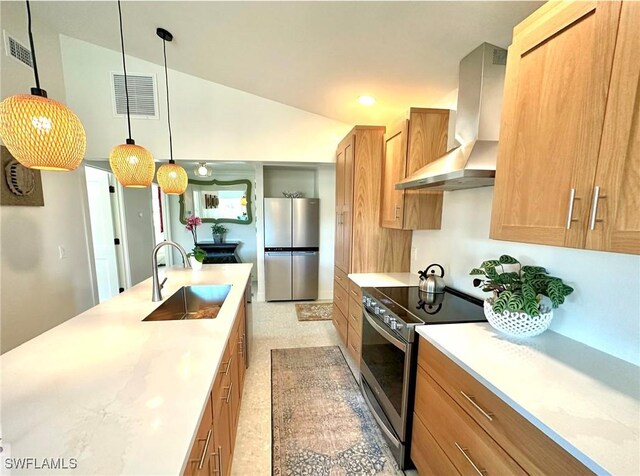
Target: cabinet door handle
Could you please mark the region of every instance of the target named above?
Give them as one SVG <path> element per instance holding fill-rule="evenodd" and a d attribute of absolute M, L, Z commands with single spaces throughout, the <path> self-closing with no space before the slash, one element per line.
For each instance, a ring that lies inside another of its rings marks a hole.
<path fill-rule="evenodd" d="M 591 210 L 590 223 L 589 227 L 591 231 L 595 229 L 596 222 L 602 222 L 602 219 L 597 219 L 597 213 L 599 201 L 601 199 L 607 198 L 607 196 L 600 193 L 600 187 L 595 185 L 593 193 L 593 198 Z"/>
<path fill-rule="evenodd" d="M 223 471 L 222 463 L 221 450 L 221 446 L 219 446 L 218 449 L 218 466 L 220 475 L 224 474 Z"/>
<path fill-rule="evenodd" d="M 215 465 L 212 471 L 213 474 L 220 474 L 219 465 L 219 455 L 220 447 L 218 447 L 218 452 L 215 452 L 215 451 L 210 455 L 214 458 L 215 464 Z"/>
<path fill-rule="evenodd" d="M 199 461 L 198 470 L 202 470 L 210 442 L 211 437 L 212 433 L 212 429 L 210 428 L 207 433 L 207 438 L 206 436 L 205 444 L 201 457 Z"/>
<path fill-rule="evenodd" d="M 395 212 L 394 219 L 399 219 L 399 212 L 401 207 L 399 205 L 395 205 Z"/>
<path fill-rule="evenodd" d="M 490 421 L 494 421 L 492 419 L 493 413 L 485 411 L 485 410 L 478 405 L 475 401 L 474 397 L 466 394 L 464 391 L 460 391 L 464 398 L 470 402 L 478 411 Z"/>
<path fill-rule="evenodd" d="M 228 392 L 226 398 L 225 396 L 225 401 L 228 405 L 232 392 L 233 382 L 231 382 L 228 388 Z"/>
<path fill-rule="evenodd" d="M 221 364 L 226 366 L 224 370 L 220 370 L 219 374 L 220 373 L 227 375 L 231 364 L 231 358 L 226 362 L 224 362 Z"/>
<path fill-rule="evenodd" d="M 465 458 L 470 464 L 471 465 L 478 475 L 483 476 L 487 474 L 486 470 L 482 469 L 479 468 L 473 461 L 470 457 L 467 452 L 467 449 L 462 447 L 456 442 L 454 442 L 454 443 L 458 450 L 462 453 Z"/>
<path fill-rule="evenodd" d="M 571 227 L 571 223 L 573 222 L 577 222 L 578 220 L 573 218 L 573 215 L 575 200 L 580 200 L 580 198 L 575 196 L 576 192 L 576 188 L 572 188 L 570 192 L 569 203 L 568 215 L 567 219 L 566 228 L 568 231 Z"/>
<path fill-rule="evenodd" d="M 227 376 L 231 367 L 232 363 L 233 356 L 231 356 L 228 362 L 228 364 L 225 370 L 224 375 Z"/>
<path fill-rule="evenodd" d="M 243 340 L 244 336 L 241 336 L 240 339 L 237 344 L 239 347 L 239 352 L 242 356 L 244 353 L 244 349 Z"/>

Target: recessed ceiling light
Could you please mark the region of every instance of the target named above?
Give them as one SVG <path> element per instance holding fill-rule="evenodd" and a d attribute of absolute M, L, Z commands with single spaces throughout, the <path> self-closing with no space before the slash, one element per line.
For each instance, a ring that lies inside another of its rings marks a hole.
<path fill-rule="evenodd" d="M 365 95 L 358 97 L 359 104 L 366 106 L 370 106 L 374 105 L 376 101 L 374 97 Z"/>

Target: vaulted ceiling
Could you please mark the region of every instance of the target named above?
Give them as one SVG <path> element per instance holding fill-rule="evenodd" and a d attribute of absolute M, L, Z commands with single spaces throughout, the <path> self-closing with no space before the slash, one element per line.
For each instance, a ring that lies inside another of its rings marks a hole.
<path fill-rule="evenodd" d="M 301 2 L 123 1 L 126 53 L 153 62 L 162 63 L 161 41 L 155 34 L 156 27 L 161 26 L 172 32 L 176 40 L 167 48 L 171 68 L 311 112 L 352 124 L 386 124 L 411 106 L 429 106 L 442 102 L 442 97 L 456 98 L 452 92 L 457 87 L 458 65 L 461 58 L 484 41 L 505 47 L 510 44 L 512 28 L 542 3 L 525 1 L 327 2 L 317 1 Z M 119 51 L 117 2 L 94 1 L 48 2 L 32 3 L 32 14 L 46 20 L 56 32 Z M 377 104 L 368 108 L 360 105 L 356 99 L 364 93 L 376 97 Z"/>

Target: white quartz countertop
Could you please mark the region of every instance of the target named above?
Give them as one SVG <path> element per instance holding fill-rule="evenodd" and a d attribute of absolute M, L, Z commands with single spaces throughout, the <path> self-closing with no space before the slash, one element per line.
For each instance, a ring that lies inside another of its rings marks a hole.
<path fill-rule="evenodd" d="M 496 394 L 528 420 L 597 474 L 632 475 L 640 474 L 640 367 L 619 359 L 550 331 L 531 339 L 519 341 L 503 336 L 485 323 L 419 326 L 416 331 Z"/>
<path fill-rule="evenodd" d="M 412 286 L 418 286 L 420 280 L 418 275 L 413 273 L 404 272 L 402 273 L 359 273 L 349 274 L 348 277 L 357 285 L 361 287 L 389 287 Z"/>
<path fill-rule="evenodd" d="M 168 279 L 162 292 L 165 299 L 186 284 L 228 284 L 232 287 L 216 319 L 142 322 L 144 318 L 162 303 L 151 301 L 151 278 L 10 351 L 0 357 L 2 374 L 1 419 L 2 473 L 7 470 L 7 458 L 35 458 L 35 464 L 41 466 L 47 460 L 63 458 L 68 470 L 47 471 L 33 466 L 27 471 L 12 470 L 10 474 L 118 474 L 175 475 L 182 472 L 212 385 L 251 271 L 252 264 L 206 264 L 200 271 L 172 267 L 164 272 Z"/>

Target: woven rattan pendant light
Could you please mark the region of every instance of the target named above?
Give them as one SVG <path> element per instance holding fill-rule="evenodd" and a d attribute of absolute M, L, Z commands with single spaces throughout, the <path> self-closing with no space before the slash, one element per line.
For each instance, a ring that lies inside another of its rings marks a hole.
<path fill-rule="evenodd" d="M 129 100 L 126 69 L 122 16 L 120 0 L 118 0 L 118 8 L 124 79 L 125 94 L 127 110 L 128 137 L 125 144 L 121 144 L 113 148 L 109 157 L 110 166 L 117 179 L 123 186 L 133 188 L 141 188 L 148 187 L 152 183 L 155 170 L 155 164 L 151 153 L 143 147 L 136 145 L 131 136 L 131 123 L 129 105 Z"/>
<path fill-rule="evenodd" d="M 69 171 L 77 168 L 84 157 L 86 146 L 86 136 L 84 128 L 76 114 L 63 104 L 47 98 L 47 92 L 40 88 L 39 78 L 31 26 L 31 14 L 29 1 L 27 0 L 28 33 L 31 51 L 31 56 L 36 86 L 31 89 L 31 95 L 26 94 L 16 95 L 7 98 L 0 103 L 0 136 L 12 156 L 25 167 L 46 170 Z"/>
<path fill-rule="evenodd" d="M 166 42 L 174 40 L 172 34 L 163 28 L 157 28 L 156 34 L 163 40 L 163 49 L 165 76 L 167 107 L 167 112 L 169 139 L 170 159 L 168 164 L 161 165 L 157 172 L 157 181 L 163 193 L 174 195 L 181 195 L 186 191 L 188 183 L 188 176 L 184 168 L 174 162 L 172 148 L 172 136 L 170 116 L 170 108 L 167 61 L 166 54 Z"/>

